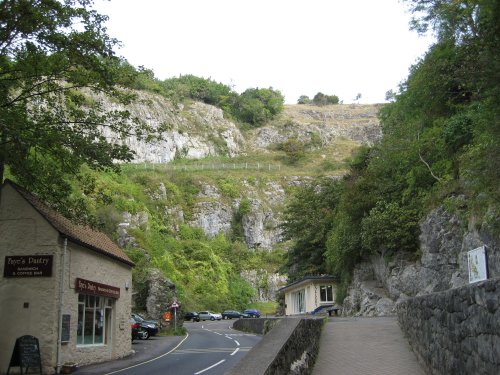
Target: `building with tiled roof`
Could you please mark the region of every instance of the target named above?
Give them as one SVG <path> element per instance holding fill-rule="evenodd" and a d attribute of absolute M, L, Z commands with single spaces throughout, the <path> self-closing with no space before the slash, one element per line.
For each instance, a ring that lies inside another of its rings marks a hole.
<path fill-rule="evenodd" d="M 119 358 L 131 354 L 131 332 L 130 328 L 132 271 L 133 263 L 123 250 L 106 235 L 89 227 L 73 223 L 14 182 L 7 180 L 1 187 L 0 202 L 0 320 L 7 322 L 0 337 L 0 370 L 21 365 L 15 357 L 19 351 L 16 346 L 21 336 L 32 336 L 38 338 L 41 363 L 44 373 L 52 373 L 54 369 L 68 363 L 86 364 Z"/>

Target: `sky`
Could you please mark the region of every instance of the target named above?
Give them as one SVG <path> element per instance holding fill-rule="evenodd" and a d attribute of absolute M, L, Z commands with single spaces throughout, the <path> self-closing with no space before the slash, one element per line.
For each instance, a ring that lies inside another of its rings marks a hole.
<path fill-rule="evenodd" d="M 312 99 L 317 92 L 327 95 L 336 95 L 345 103 L 354 103 L 357 93 L 362 94 L 359 103 L 383 103 L 388 90 L 397 90 L 398 84 L 407 79 L 409 68 L 426 52 L 433 41 L 432 36 L 421 37 L 409 29 L 410 16 L 406 4 L 396 0 L 141 0 L 95 0 L 96 10 L 110 17 L 107 23 L 108 34 L 122 42 L 122 47 L 115 52 L 137 67 L 143 66 L 153 71 L 156 78 L 163 80 L 181 75 L 191 74 L 228 85 L 240 93 L 249 88 L 272 88 L 284 94 L 286 104 L 295 104 L 302 94 Z"/>

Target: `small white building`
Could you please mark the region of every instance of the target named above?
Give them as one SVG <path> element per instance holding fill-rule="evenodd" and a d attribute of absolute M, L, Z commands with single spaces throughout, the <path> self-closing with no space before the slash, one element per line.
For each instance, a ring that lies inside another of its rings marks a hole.
<path fill-rule="evenodd" d="M 58 367 L 67 363 L 87 364 L 119 358 L 131 354 L 131 329 L 130 324 L 133 263 L 123 251 L 104 234 L 87 227 L 75 224 L 48 207 L 35 196 L 8 179 L 1 187 L 0 204 L 0 319 L 3 323 L 0 338 L 0 373 L 5 374 L 10 366 L 17 338 L 26 335 L 35 336 L 39 341 L 39 349 L 43 374 L 53 374 Z M 10 369 L 11 374 L 19 373 L 20 367 Z"/>
<path fill-rule="evenodd" d="M 308 276 L 279 289 L 285 296 L 285 315 L 291 315 L 308 314 L 316 312 L 321 307 L 325 308 L 334 306 L 335 295 L 337 287 L 336 278 L 330 275 L 324 275 L 322 276 Z"/>

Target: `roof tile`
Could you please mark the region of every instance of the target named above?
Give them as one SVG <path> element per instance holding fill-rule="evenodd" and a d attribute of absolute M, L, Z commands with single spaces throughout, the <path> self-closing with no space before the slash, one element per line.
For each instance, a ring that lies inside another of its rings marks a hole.
<path fill-rule="evenodd" d="M 129 265 L 133 266 L 134 264 L 121 248 L 110 239 L 107 235 L 102 232 L 95 230 L 90 227 L 74 223 L 53 209 L 48 206 L 37 197 L 20 186 L 9 180 L 5 180 L 6 185 L 8 183 L 26 199 L 53 227 L 61 234 L 67 237 L 72 241 L 90 249 L 111 257 Z"/>

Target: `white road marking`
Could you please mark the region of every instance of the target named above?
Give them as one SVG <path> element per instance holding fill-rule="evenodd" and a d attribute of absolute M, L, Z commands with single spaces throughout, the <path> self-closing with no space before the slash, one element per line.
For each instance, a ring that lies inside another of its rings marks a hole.
<path fill-rule="evenodd" d="M 240 347 L 240 343 L 236 340 L 234 340 L 238 347 L 239 345 Z"/>
<path fill-rule="evenodd" d="M 219 365 L 224 362 L 226 361 L 224 360 L 222 360 L 216 363 L 211 366 L 204 369 L 195 373 L 194 374 L 194 375 L 198 375 L 215 367 Z"/>
<path fill-rule="evenodd" d="M 236 354 L 239 350 L 241 348 L 237 348 L 232 352 L 234 353 L 229 354 L 232 356 Z"/>
<path fill-rule="evenodd" d="M 140 366 L 144 364 L 152 362 L 161 358 L 173 352 L 182 345 L 182 344 L 189 336 L 188 332 L 185 337 L 178 345 L 168 352 L 163 354 L 159 356 L 144 362 L 118 370 L 107 373 L 104 375 L 109 375 L 114 374 L 133 368 Z"/>

